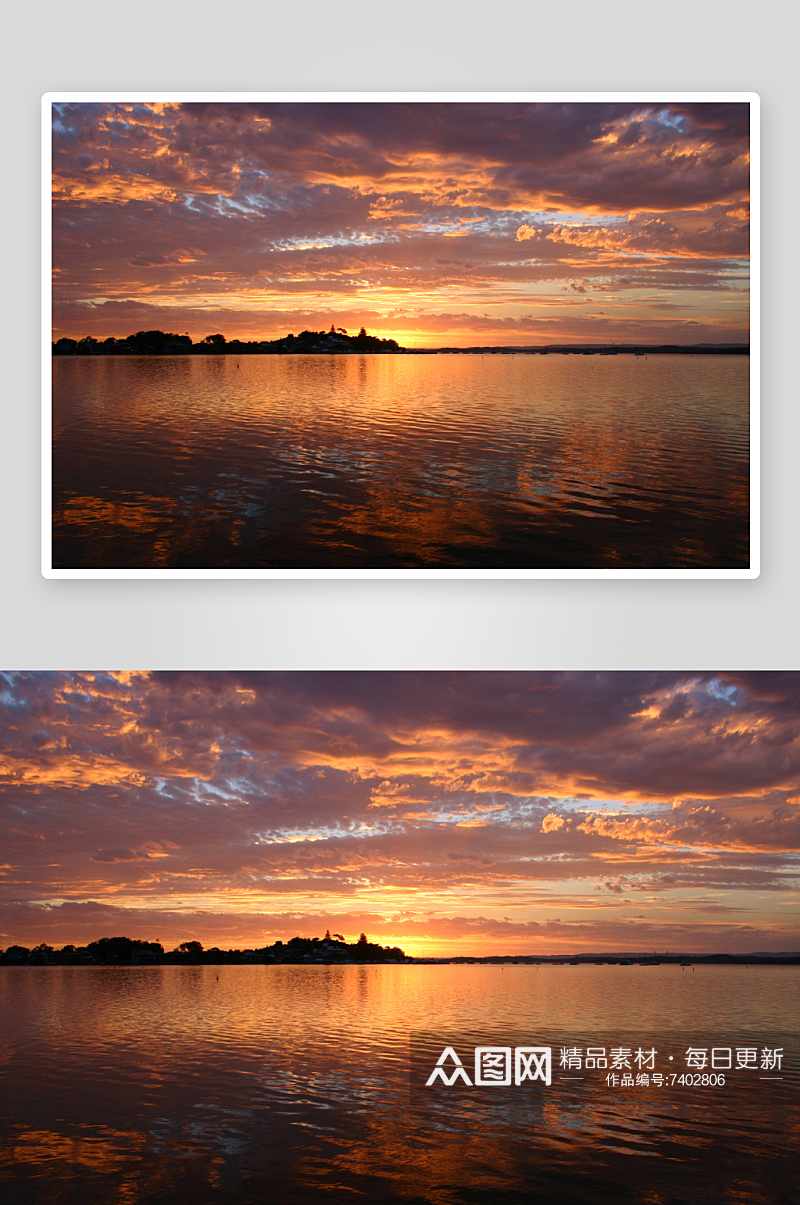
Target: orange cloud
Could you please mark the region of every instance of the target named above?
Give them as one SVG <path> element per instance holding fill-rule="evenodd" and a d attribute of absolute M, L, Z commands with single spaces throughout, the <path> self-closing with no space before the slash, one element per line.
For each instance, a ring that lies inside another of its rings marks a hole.
<path fill-rule="evenodd" d="M 541 831 L 545 833 L 555 832 L 565 827 L 566 823 L 565 818 L 554 813 L 548 813 L 543 819 L 541 827 Z"/>

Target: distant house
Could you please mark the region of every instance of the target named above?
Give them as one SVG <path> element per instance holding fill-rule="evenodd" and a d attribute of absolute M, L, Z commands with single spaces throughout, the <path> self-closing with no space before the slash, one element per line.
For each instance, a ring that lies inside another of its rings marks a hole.
<path fill-rule="evenodd" d="M 49 951 L 40 951 L 32 950 L 31 960 L 38 965 L 57 965 L 61 962 L 59 953 L 53 950 Z"/>
<path fill-rule="evenodd" d="M 336 353 L 352 349 L 352 345 L 351 340 L 334 333 L 328 333 L 316 343 L 309 348 L 310 352 L 323 353 Z"/>

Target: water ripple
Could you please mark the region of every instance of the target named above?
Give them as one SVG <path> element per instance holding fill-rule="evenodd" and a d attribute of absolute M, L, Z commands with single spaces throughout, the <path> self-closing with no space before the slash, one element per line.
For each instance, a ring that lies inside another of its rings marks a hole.
<path fill-rule="evenodd" d="M 734 567 L 748 564 L 749 360 L 739 356 L 586 357 L 357 356 L 240 357 L 211 357 L 57 358 L 54 362 L 54 556 L 58 565 L 80 567 L 462 567 Z M 406 521 L 412 511 L 423 511 L 415 528 Z"/>

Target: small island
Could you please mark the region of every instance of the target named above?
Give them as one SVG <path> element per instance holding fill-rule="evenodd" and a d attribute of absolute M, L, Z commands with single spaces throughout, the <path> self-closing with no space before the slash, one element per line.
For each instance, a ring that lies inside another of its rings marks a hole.
<path fill-rule="evenodd" d="M 244 341 L 237 339 L 228 341 L 223 334 L 210 334 L 198 343 L 193 343 L 189 335 L 180 335 L 157 330 L 143 331 L 118 339 L 112 336 L 100 341 L 89 335 L 81 339 L 61 338 L 52 344 L 53 355 L 175 355 L 268 354 L 345 354 L 349 353 L 394 354 L 406 352 L 394 339 L 386 339 L 371 335 L 362 327 L 357 335 L 350 336 L 344 328 L 337 328 L 332 325 L 329 331 L 303 331 L 298 335 L 290 333 L 283 338 L 271 341 L 265 340 Z"/>
<path fill-rule="evenodd" d="M 348 943 L 341 934 L 331 935 L 328 930 L 323 938 L 297 936 L 285 943 L 281 941 L 256 949 L 235 949 L 223 950 L 217 947 L 207 949 L 197 940 L 182 941 L 175 950 L 165 951 L 160 942 L 129 938 L 124 936 L 99 939 L 84 946 L 68 944 L 58 951 L 46 943 L 41 943 L 32 949 L 14 944 L 4 951 L 0 950 L 0 965 L 11 966 L 38 965 L 101 965 L 105 966 L 231 964 L 265 963 L 278 964 L 397 964 L 412 961 L 400 948 L 380 945 L 369 941 L 363 932 L 354 943 Z"/>

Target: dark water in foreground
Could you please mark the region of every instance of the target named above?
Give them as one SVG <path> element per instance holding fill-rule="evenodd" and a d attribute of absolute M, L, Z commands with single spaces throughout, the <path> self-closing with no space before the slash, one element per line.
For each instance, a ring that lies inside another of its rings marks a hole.
<path fill-rule="evenodd" d="M 596 1205 L 628 1202 L 772 1205 L 795 1202 L 800 1132 L 797 1020 L 799 968 L 702 967 L 694 971 L 663 967 L 281 967 L 3 968 L 0 978 L 0 1196 L 7 1204 L 195 1202 L 203 1205 L 301 1205 L 307 1202 L 392 1201 L 438 1205 L 489 1205 L 540 1201 Z M 456 1033 L 473 1042 L 538 1041 L 545 1032 L 558 1044 L 617 1047 L 635 1033 L 667 1069 L 665 1054 L 695 1044 L 784 1048 L 781 1071 L 740 1070 L 717 1087 L 606 1087 L 604 1076 L 553 1067 L 553 1085 L 429 1092 L 409 1080 L 410 1034 L 437 1055 L 439 1034 Z"/>
<path fill-rule="evenodd" d="M 54 360 L 54 566 L 62 568 L 327 568 L 539 568 L 747 568 L 749 563 L 749 357 L 743 356 L 309 356 L 59 357 Z"/>

